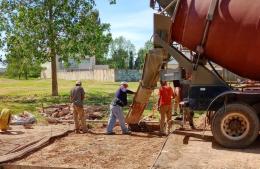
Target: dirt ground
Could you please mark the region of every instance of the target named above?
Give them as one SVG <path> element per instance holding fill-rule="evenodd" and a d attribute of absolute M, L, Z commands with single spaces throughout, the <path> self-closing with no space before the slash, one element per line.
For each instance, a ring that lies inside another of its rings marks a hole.
<path fill-rule="evenodd" d="M 31 142 L 33 142 L 47 136 L 50 136 L 56 133 L 66 131 L 72 129 L 73 129 L 73 125 L 67 124 L 69 125 L 35 125 L 30 129 L 26 129 L 22 126 L 16 126 L 12 125 L 11 127 L 12 129 L 7 132 L 1 132 L 0 130 L 0 156 L 4 155 L 18 148 L 22 147 Z"/>
<path fill-rule="evenodd" d="M 72 134 L 62 139 L 58 140 L 54 143 L 31 155 L 21 160 L 13 163 L 19 165 L 30 165 L 56 167 L 90 168 L 106 168 L 110 169 L 123 168 L 139 169 L 150 168 L 154 161 L 157 156 L 165 137 L 160 137 L 156 135 L 147 134 L 141 133 L 133 133 L 131 136 L 127 135 L 122 135 L 118 129 L 117 131 L 118 135 L 104 135 L 104 129 L 95 129 L 92 134 Z"/>
<path fill-rule="evenodd" d="M 156 162 L 153 168 L 160 169 L 172 168 L 181 169 L 245 169 L 260 169 L 260 160 L 259 156 L 260 152 L 260 136 L 253 145 L 245 149 L 227 149 L 222 147 L 215 143 L 210 131 L 204 133 L 200 130 L 193 131 L 185 130 L 185 132 L 181 130 L 175 130 L 174 133 L 169 136 L 165 145 L 157 161 L 156 158 L 166 138 L 151 134 L 134 132 L 131 136 L 127 135 L 122 135 L 118 126 L 116 129 L 117 135 L 104 135 L 105 129 L 100 126 L 92 129 L 92 133 L 84 134 L 69 134 L 69 136 L 57 140 L 52 144 L 12 164 L 19 165 L 23 165 L 51 167 L 93 168 L 109 168 L 107 169 L 128 168 L 130 169 L 135 168 L 145 169 L 151 168 L 156 159 Z M 50 128 L 44 130 L 48 132 Z M 29 132 L 33 133 L 33 129 Z"/>

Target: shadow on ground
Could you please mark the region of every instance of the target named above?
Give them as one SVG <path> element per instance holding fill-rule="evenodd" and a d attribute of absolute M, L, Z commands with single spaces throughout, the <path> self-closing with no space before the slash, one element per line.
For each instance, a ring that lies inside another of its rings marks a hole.
<path fill-rule="evenodd" d="M 218 150 L 222 150 L 238 152 L 247 153 L 251 153 L 260 154 L 260 134 L 253 144 L 252 143 L 249 147 L 241 149 L 232 149 L 226 148 L 218 144 L 214 139 L 211 133 L 212 132 L 206 131 L 206 133 L 205 133 L 201 130 L 184 130 L 186 131 L 179 130 L 172 132 L 177 135 L 181 135 L 184 136 L 183 143 L 184 144 L 189 144 L 190 137 L 191 138 L 196 138 L 196 140 L 193 139 L 193 141 L 210 142 L 212 142 L 212 148 Z"/>

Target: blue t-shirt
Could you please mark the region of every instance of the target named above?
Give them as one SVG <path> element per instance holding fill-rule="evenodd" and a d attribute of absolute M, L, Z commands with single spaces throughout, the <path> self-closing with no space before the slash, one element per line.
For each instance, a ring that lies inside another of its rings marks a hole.
<path fill-rule="evenodd" d="M 127 94 L 133 94 L 134 92 L 130 90 L 126 89 L 126 88 L 121 86 L 116 92 L 115 95 L 115 99 L 113 101 L 114 103 L 122 107 L 127 105 Z"/>

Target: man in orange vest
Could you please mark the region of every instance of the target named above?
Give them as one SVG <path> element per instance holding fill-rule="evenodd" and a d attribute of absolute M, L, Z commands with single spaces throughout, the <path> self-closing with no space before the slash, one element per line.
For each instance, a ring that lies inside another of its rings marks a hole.
<path fill-rule="evenodd" d="M 161 81 L 161 86 L 159 89 L 159 96 L 158 105 L 158 109 L 160 113 L 160 133 L 164 135 L 166 135 L 165 129 L 166 131 L 166 124 L 167 126 L 167 134 L 169 134 L 172 126 L 172 100 L 175 96 L 175 95 L 172 88 L 169 86 L 168 86 L 166 81 Z M 166 123 L 165 120 L 165 116 L 166 118 Z"/>

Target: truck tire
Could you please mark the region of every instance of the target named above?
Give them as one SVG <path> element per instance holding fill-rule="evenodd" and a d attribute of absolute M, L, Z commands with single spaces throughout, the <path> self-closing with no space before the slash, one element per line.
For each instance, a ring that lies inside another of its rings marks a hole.
<path fill-rule="evenodd" d="M 259 119 L 254 109 L 247 105 L 238 103 L 232 103 L 234 104 L 229 104 L 224 107 L 220 108 L 216 113 L 212 121 L 212 133 L 215 140 L 221 145 L 228 148 L 244 148 L 248 146 L 255 141 L 258 135 L 259 131 Z"/>

